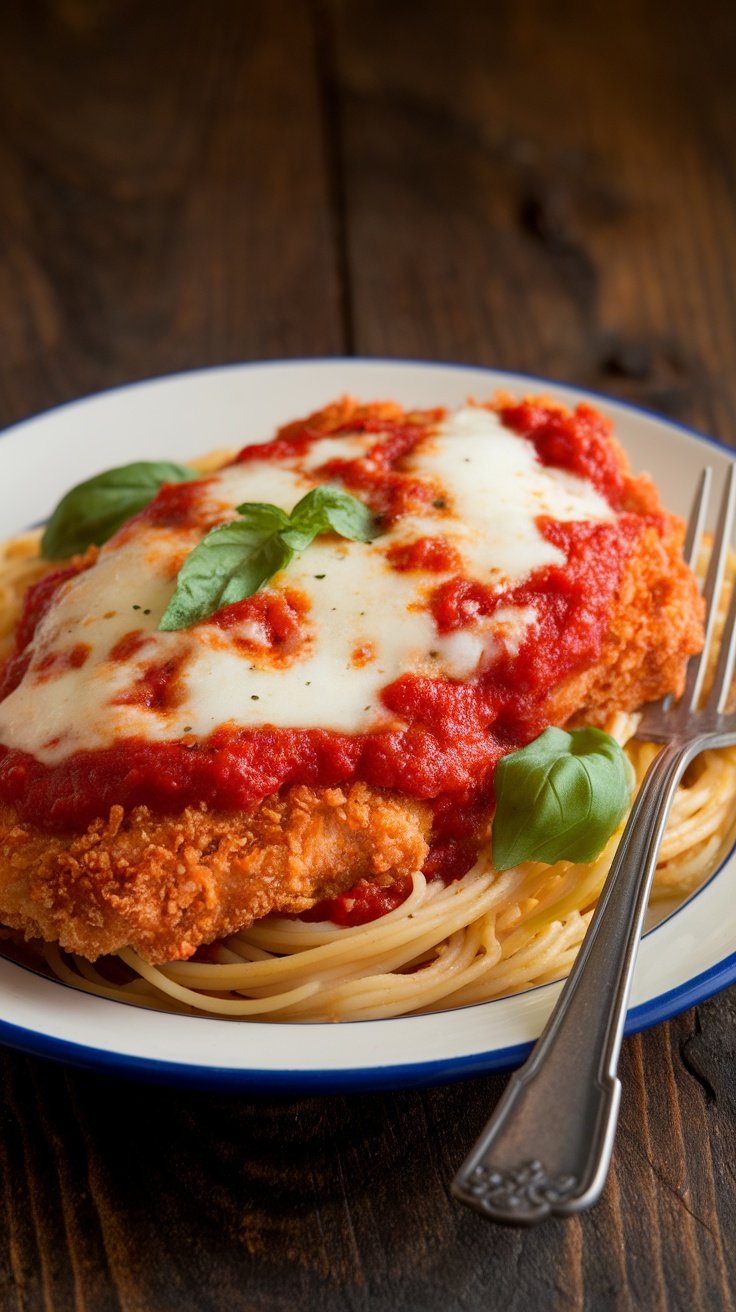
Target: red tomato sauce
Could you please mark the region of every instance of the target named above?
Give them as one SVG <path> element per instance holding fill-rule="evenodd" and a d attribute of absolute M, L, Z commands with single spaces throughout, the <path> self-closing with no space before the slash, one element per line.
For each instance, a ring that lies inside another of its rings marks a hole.
<path fill-rule="evenodd" d="M 375 407 L 355 409 L 346 401 L 282 428 L 271 442 L 245 446 L 236 457 L 236 463 L 267 460 L 282 461 L 296 459 L 304 455 L 316 440 L 354 433 L 376 434 L 379 440 L 357 459 L 330 458 L 315 471 L 321 481 L 339 480 L 348 490 L 363 499 L 386 526 L 402 514 L 420 511 L 434 499 L 432 487 L 395 468 L 425 434 L 428 428 L 440 421 L 446 412 L 442 409 L 423 412 L 412 419 L 402 415 L 389 403 Z"/>
<path fill-rule="evenodd" d="M 262 591 L 238 602 L 226 606 L 203 622 L 230 634 L 232 643 L 245 655 L 255 655 L 268 651 L 271 655 L 270 664 L 286 665 L 300 652 L 307 635 L 304 623 L 310 608 L 309 597 L 295 589 L 285 589 L 281 591 Z M 247 624 L 249 636 L 236 632 Z M 274 654 L 281 658 L 277 662 L 273 660 Z"/>
<path fill-rule="evenodd" d="M 365 924 L 377 919 L 400 906 L 410 894 L 412 887 L 411 879 L 402 876 L 391 884 L 383 887 L 362 880 L 348 891 L 334 898 L 322 900 L 297 918 L 311 923 L 325 921 L 349 927 Z"/>
<path fill-rule="evenodd" d="M 0 701 L 8 696 L 21 682 L 31 661 L 30 647 L 38 625 L 48 610 L 60 586 L 68 579 L 73 577 L 86 567 L 87 562 L 80 563 L 49 573 L 28 588 L 25 594 L 21 614 L 15 631 L 14 648 L 0 669 Z"/>
<path fill-rule="evenodd" d="M 612 423 L 589 406 L 581 403 L 570 415 L 540 401 L 528 401 L 500 407 L 499 413 L 505 425 L 518 434 L 532 440 L 541 463 L 564 469 L 590 481 L 615 510 L 620 506 L 625 486 L 625 479 L 615 453 L 615 446 L 611 441 Z"/>
<path fill-rule="evenodd" d="M 335 459 L 327 462 L 316 471 L 324 481 L 337 480 L 368 505 L 385 529 L 403 515 L 421 513 L 433 500 L 434 492 L 431 486 L 417 478 L 369 462 L 368 457 L 353 460 Z M 421 434 L 421 430 L 417 430 L 415 441 Z"/>
<path fill-rule="evenodd" d="M 129 524 L 144 522 L 163 528 L 209 528 L 212 520 L 211 515 L 204 510 L 201 495 L 201 489 L 214 481 L 210 478 L 202 478 L 179 483 L 164 484 L 150 503 L 146 506 L 119 531 L 124 534 Z"/>
<path fill-rule="evenodd" d="M 124 634 L 111 648 L 108 655 L 108 659 L 114 662 L 126 662 L 138 653 L 151 638 L 141 629 L 137 629 Z"/>
<path fill-rule="evenodd" d="M 63 649 L 47 651 L 35 666 L 35 678 L 46 679 L 59 675 L 68 669 L 78 669 L 83 667 L 87 660 L 91 651 L 90 645 L 85 643 L 78 643 Z"/>
<path fill-rule="evenodd" d="M 41 816 L 49 829 L 82 827 L 117 803 L 127 807 L 145 804 L 158 811 L 172 811 L 203 801 L 213 808 L 232 811 L 251 811 L 261 800 L 294 783 L 334 786 L 360 779 L 379 787 L 399 790 L 429 800 L 449 790 L 457 801 L 473 798 L 480 774 L 489 777 L 502 749 L 491 734 L 470 736 L 464 741 L 444 741 L 427 728 L 414 725 L 405 731 L 354 736 L 313 729 L 220 729 L 205 739 L 151 743 L 134 737 L 123 740 L 108 749 L 76 752 L 55 766 L 45 765 L 29 754 L 0 745 L 0 797 L 17 805 L 21 819 L 38 823 Z M 146 696 L 151 684 L 142 684 L 141 695 Z"/>
<path fill-rule="evenodd" d="M 182 652 L 164 661 L 153 662 L 136 677 L 130 690 L 116 697 L 114 704 L 121 705 L 139 706 L 162 714 L 175 710 L 181 705 L 185 695 L 182 679 L 183 668 L 187 658 L 187 652 Z"/>
<path fill-rule="evenodd" d="M 422 412 L 412 423 L 391 403 L 356 408 L 350 401 L 346 400 L 327 407 L 303 420 L 298 420 L 280 428 L 271 442 L 248 444 L 236 455 L 235 464 L 266 460 L 283 461 L 303 456 L 315 441 L 328 437 L 356 433 L 374 433 L 382 438 L 363 458 L 370 463 L 377 463 L 385 468 L 393 464 L 413 446 L 426 430 L 428 424 L 439 421 L 446 413 L 443 408 Z"/>
<path fill-rule="evenodd" d="M 440 573 L 459 569 L 461 565 L 460 553 L 442 536 L 421 538 L 409 543 L 396 545 L 387 554 L 391 566 L 399 572 L 422 571 Z"/>

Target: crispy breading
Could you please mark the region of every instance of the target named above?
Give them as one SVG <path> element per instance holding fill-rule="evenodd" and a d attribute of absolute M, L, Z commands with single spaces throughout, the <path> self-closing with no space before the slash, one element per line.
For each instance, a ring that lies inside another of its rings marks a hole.
<path fill-rule="evenodd" d="M 599 658 L 593 665 L 566 678 L 551 693 L 544 710 L 551 723 L 563 723 L 572 717 L 575 723 L 604 724 L 613 711 L 635 709 L 670 692 L 678 695 L 682 690 L 688 657 L 700 651 L 703 643 L 703 602 L 694 576 L 682 559 L 683 524 L 679 518 L 662 511 L 657 490 L 646 475 L 630 481 L 625 509 L 657 516 L 658 525 L 646 526 L 624 568 Z"/>
<path fill-rule="evenodd" d="M 198 946 L 239 930 L 272 911 L 298 913 L 349 888 L 361 878 L 388 883 L 423 866 L 431 817 L 428 805 L 358 783 L 344 789 L 294 786 L 279 797 L 268 799 L 251 815 L 231 814 L 188 807 L 178 816 L 156 815 L 143 805 L 125 814 L 122 807 L 113 807 L 107 821 L 95 820 L 82 835 L 50 835 L 31 825 L 15 823 L 12 808 L 0 807 L 0 919 L 8 925 L 92 959 L 130 945 L 152 963 L 189 957 Z"/>

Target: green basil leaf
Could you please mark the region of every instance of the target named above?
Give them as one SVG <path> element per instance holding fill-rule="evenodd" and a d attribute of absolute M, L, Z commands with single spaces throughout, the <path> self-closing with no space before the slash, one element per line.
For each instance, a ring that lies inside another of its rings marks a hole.
<path fill-rule="evenodd" d="M 260 534 L 277 532 L 288 527 L 290 523 L 290 516 L 280 508 L 268 503 L 244 503 L 236 507 L 237 512 L 248 527 L 254 534 Z"/>
<path fill-rule="evenodd" d="M 304 551 L 319 533 L 334 531 L 348 538 L 367 542 L 377 535 L 378 530 L 370 510 L 350 495 L 328 484 L 313 489 L 298 502 L 290 516 L 276 506 L 265 503 L 243 503 L 236 508 L 241 518 L 212 529 L 186 559 L 178 575 L 176 589 L 159 625 L 162 630 L 180 629 L 206 618 L 222 607 L 244 599 L 253 594 L 276 573 L 287 566 L 296 554 Z"/>
<path fill-rule="evenodd" d="M 277 572 L 287 566 L 293 557 L 293 551 L 282 539 L 277 528 L 263 530 L 247 520 L 234 520 L 211 530 L 186 558 L 178 574 L 176 589 L 159 624 L 160 630 L 179 630 L 205 618 L 223 607 L 246 598 L 254 593 Z"/>
<path fill-rule="evenodd" d="M 197 471 L 169 462 L 138 462 L 108 470 L 72 488 L 60 501 L 46 525 L 41 544 L 42 555 L 47 559 L 62 559 L 86 550 L 91 544 L 100 545 L 109 539 L 125 521 L 148 504 L 163 484 L 187 481 L 202 477 Z"/>
<path fill-rule="evenodd" d="M 626 755 L 613 737 L 593 727 L 569 731 L 550 727 L 526 747 L 501 759 L 496 769 L 496 810 L 493 825 L 493 859 L 495 867 L 502 871 L 528 860 L 550 863 L 562 860 L 589 862 L 598 857 L 629 807 L 634 775 Z"/>
<path fill-rule="evenodd" d="M 364 542 L 371 542 L 379 533 L 374 516 L 365 504 L 339 488 L 325 483 L 313 489 L 298 502 L 291 514 L 287 541 L 300 535 L 309 536 L 306 546 L 318 534 L 333 531 L 346 538 Z M 305 548 L 294 546 L 298 551 Z"/>

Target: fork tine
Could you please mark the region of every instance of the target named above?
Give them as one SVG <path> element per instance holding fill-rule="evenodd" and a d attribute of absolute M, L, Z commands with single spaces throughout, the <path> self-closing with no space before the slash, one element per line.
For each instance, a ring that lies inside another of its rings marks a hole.
<path fill-rule="evenodd" d="M 705 518 L 710 497 L 712 481 L 712 467 L 706 466 L 702 470 L 688 521 L 683 548 L 684 559 L 692 570 L 696 569 L 698 555 L 702 540 L 705 524 Z"/>
<path fill-rule="evenodd" d="M 724 621 L 712 686 L 708 694 L 706 709 L 721 714 L 725 711 L 730 692 L 736 660 L 736 584 L 733 585 L 727 614 Z M 731 537 L 726 538 L 726 560 Z M 716 595 L 720 597 L 720 588 Z M 733 474 L 733 465 L 730 470 Z"/>
<path fill-rule="evenodd" d="M 695 570 L 704 532 L 706 515 L 709 503 L 712 481 L 712 467 L 706 466 L 702 469 L 689 514 L 683 546 L 683 557 L 691 570 Z M 665 714 L 672 708 L 674 698 L 671 693 L 664 696 L 658 706 Z"/>
<path fill-rule="evenodd" d="M 713 708 L 720 714 L 724 712 L 729 697 L 736 659 L 736 585 L 732 589 L 728 612 L 725 620 L 713 685 L 707 700 L 708 709 Z"/>
<path fill-rule="evenodd" d="M 711 645 L 730 542 L 736 505 L 736 463 L 730 462 L 720 507 L 703 594 L 706 605 L 705 632 L 704 645 L 701 654 L 690 664 L 682 702 L 691 713 L 697 708 L 705 674 L 708 653 Z M 723 658 L 722 676 L 726 673 L 730 658 L 730 642 Z M 719 690 L 718 696 L 719 702 L 721 694 Z"/>

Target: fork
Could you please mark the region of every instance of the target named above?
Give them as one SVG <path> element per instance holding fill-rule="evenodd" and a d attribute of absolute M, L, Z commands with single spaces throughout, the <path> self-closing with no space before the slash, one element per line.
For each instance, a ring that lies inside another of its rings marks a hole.
<path fill-rule="evenodd" d="M 595 911 L 572 970 L 543 1031 L 525 1064 L 513 1075 L 486 1128 L 451 1184 L 454 1196 L 494 1221 L 527 1226 L 551 1216 L 567 1216 L 593 1205 L 603 1189 L 611 1158 L 621 1091 L 616 1073 L 628 1000 L 645 913 L 660 845 L 675 791 L 689 762 L 706 748 L 736 744 L 736 712 L 726 713 L 736 651 L 736 585 L 733 592 L 721 639 L 713 682 L 703 706 L 699 706 L 714 630 L 733 524 L 736 498 L 736 463 L 729 463 L 704 589 L 706 612 L 704 649 L 688 663 L 683 694 L 675 704 L 670 696 L 646 708 L 635 736 L 664 744 L 644 778 Z M 712 479 L 710 468 L 702 471 L 683 549 L 687 560 L 694 565 L 702 538 Z"/>

